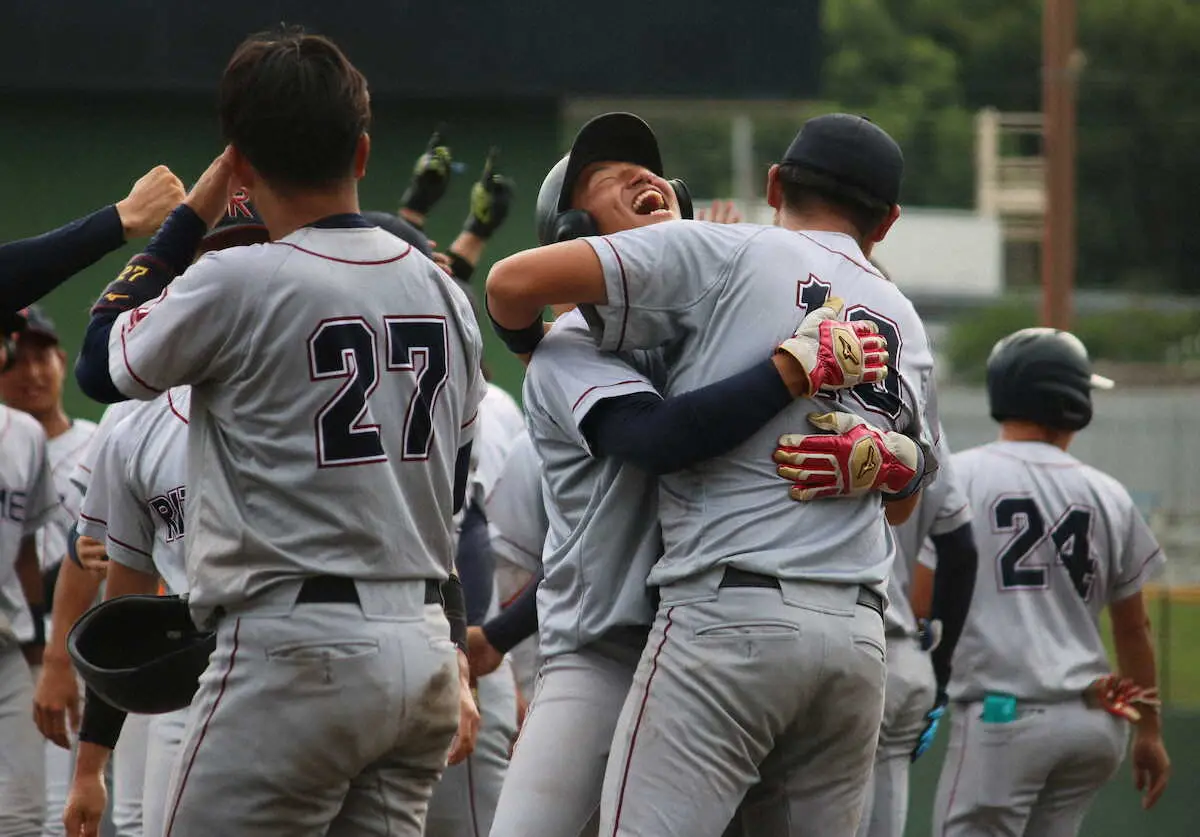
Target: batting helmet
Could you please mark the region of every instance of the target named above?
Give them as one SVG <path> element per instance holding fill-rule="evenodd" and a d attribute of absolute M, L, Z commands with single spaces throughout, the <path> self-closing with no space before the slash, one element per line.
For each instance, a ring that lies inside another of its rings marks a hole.
<path fill-rule="evenodd" d="M 68 635 L 68 650 L 77 670 L 87 686 L 112 706 L 133 714 L 160 714 L 184 708 L 190 704 L 198 687 L 198 682 L 216 645 L 215 633 L 198 630 L 192 621 L 186 600 L 178 596 L 130 595 L 107 600 L 92 608 L 78 620 Z"/>
<path fill-rule="evenodd" d="M 423 233 L 410 223 L 397 215 L 388 212 L 375 210 L 368 210 L 361 213 L 368 222 L 377 226 L 408 243 L 428 258 L 432 258 L 433 252 L 428 239 Z"/>
<path fill-rule="evenodd" d="M 572 193 L 581 173 L 588 165 L 605 160 L 633 163 L 644 167 L 658 176 L 663 176 L 663 167 L 657 139 L 648 124 L 634 114 L 617 112 L 597 116 L 584 125 L 576 136 L 569 153 L 550 170 L 539 191 L 535 213 L 535 224 L 540 244 L 544 245 L 597 234 L 596 224 L 586 211 L 571 208 Z M 682 217 L 689 220 L 693 217 L 692 201 L 686 185 L 682 180 L 668 180 L 676 196 Z"/>
<path fill-rule="evenodd" d="M 1093 413 L 1091 393 L 1093 389 L 1112 389 L 1113 381 L 1093 373 L 1090 359 L 1083 343 L 1071 333 L 1048 328 L 1026 328 L 1003 338 L 994 347 L 987 362 L 987 383 L 991 415 L 996 421 L 1025 420 L 1050 428 L 1069 431 L 1081 430 L 1090 423 Z"/>

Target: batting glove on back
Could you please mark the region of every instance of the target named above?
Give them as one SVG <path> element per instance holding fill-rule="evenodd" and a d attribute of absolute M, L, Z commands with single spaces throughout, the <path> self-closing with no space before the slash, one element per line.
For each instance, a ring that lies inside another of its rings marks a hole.
<path fill-rule="evenodd" d="M 840 298 L 830 297 L 823 306 L 805 316 L 793 336 L 779 345 L 778 350 L 792 356 L 802 367 L 809 382 L 808 395 L 814 395 L 823 390 L 832 391 L 880 381 L 886 376 L 889 357 L 885 338 L 879 334 L 877 324 L 867 320 L 850 322 L 839 320 L 845 303 Z"/>
<path fill-rule="evenodd" d="M 1157 711 L 1161 706 L 1157 688 L 1140 686 L 1130 679 L 1116 675 L 1108 675 L 1092 682 L 1085 691 L 1085 699 L 1090 706 L 1102 709 L 1117 717 L 1135 724 L 1142 719 L 1142 710 L 1147 709 Z"/>
<path fill-rule="evenodd" d="M 910 485 L 921 469 L 921 455 L 915 442 L 905 435 L 892 431 L 882 431 L 868 424 L 865 419 L 851 413 L 833 412 L 808 415 L 809 423 L 826 434 L 780 436 L 774 456 L 779 476 L 793 483 L 789 493 L 792 499 L 800 502 L 829 497 L 852 497 L 876 490 L 886 493 L 899 493 Z"/>

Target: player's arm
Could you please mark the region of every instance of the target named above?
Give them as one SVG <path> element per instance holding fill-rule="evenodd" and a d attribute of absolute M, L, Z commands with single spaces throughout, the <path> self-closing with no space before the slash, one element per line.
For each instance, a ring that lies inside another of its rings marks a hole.
<path fill-rule="evenodd" d="M 453 166 L 451 151 L 442 134 L 443 129 L 440 125 L 430 137 L 425 150 L 415 163 L 410 183 L 402 196 L 398 214 L 419 230 L 423 230 L 427 215 L 444 196 L 448 188 Z"/>
<path fill-rule="evenodd" d="M 0 298 L 4 299 L 4 313 L 11 313 L 36 302 L 74 275 L 125 244 L 128 239 L 148 236 L 156 230 L 168 212 L 183 199 L 184 191 L 179 179 L 164 166 L 158 166 L 138 180 L 127 197 L 122 200 L 40 236 L 0 245 Z"/>
<path fill-rule="evenodd" d="M 537 573 L 503 610 L 480 626 L 468 628 L 468 653 L 472 675 L 478 677 L 492 673 L 498 668 L 504 656 L 524 640 L 536 634 L 538 629 L 538 618 L 536 604 L 537 589 L 544 577 L 544 566 L 539 566 Z"/>
<path fill-rule="evenodd" d="M 69 552 L 62 563 L 51 609 L 51 625 L 42 668 L 36 687 L 34 701 L 34 718 L 39 729 L 46 738 L 63 748 L 70 748 L 69 731 L 77 731 L 79 726 L 80 697 L 76 675 L 67 650 L 67 636 L 71 628 L 87 610 L 95 600 L 100 588 L 101 577 L 84 569 Z"/>
<path fill-rule="evenodd" d="M 94 304 L 74 373 L 82 392 L 102 403 L 114 403 L 130 397 L 149 399 L 175 383 L 186 383 L 187 371 L 198 365 L 194 358 L 211 359 L 211 346 L 178 344 L 189 333 L 193 341 L 201 340 L 207 329 L 191 327 L 185 329 L 180 321 L 194 316 L 193 309 L 222 302 L 211 283 L 193 283 L 168 306 L 158 305 L 166 300 L 168 286 L 188 269 L 206 232 L 219 218 L 228 202 L 230 169 L 224 153 L 207 169 L 181 204 L 173 210 L 144 251 L 134 256 Z M 132 338 L 132 328 L 153 311 L 159 314 L 155 324 L 141 331 L 153 333 Z M 146 368 L 135 371 L 132 361 L 144 359 Z M 185 359 L 191 365 L 187 368 L 171 368 Z M 171 314 L 156 312 L 158 308 L 170 309 Z M 210 335 L 210 343 L 221 335 Z"/>
<path fill-rule="evenodd" d="M 512 180 L 496 173 L 495 163 L 498 150 L 493 147 L 489 152 L 479 180 L 472 185 L 470 196 L 470 209 L 461 231 L 447 251 L 452 275 L 461 282 L 469 282 L 489 240 L 506 220 L 513 199 L 514 187 Z"/>
<path fill-rule="evenodd" d="M 937 558 L 937 566 L 932 579 L 932 596 L 928 619 L 935 624 L 940 624 L 940 640 L 932 650 L 931 655 L 939 695 L 944 695 L 951 675 L 951 661 L 969 613 L 977 574 L 978 556 L 972 525 L 968 522 L 949 532 L 932 535 L 931 539 Z"/>
<path fill-rule="evenodd" d="M 29 642 L 23 644 L 22 649 L 31 666 L 41 665 L 45 644 L 45 612 L 44 591 L 35 536 L 27 535 L 20 540 L 15 567 L 15 571 L 32 617 L 35 637 Z"/>
<path fill-rule="evenodd" d="M 68 834 L 94 833 L 106 808 L 107 798 L 103 774 L 118 740 L 127 714 L 107 703 L 89 688 L 86 692 L 72 783 L 64 815 Z M 127 595 L 149 595 L 156 593 L 158 584 L 157 576 L 136 570 L 114 561 L 108 571 L 105 595 L 105 600 Z"/>
<path fill-rule="evenodd" d="M 466 507 L 460 528 L 455 561 L 464 589 L 467 626 L 480 625 L 485 618 L 493 596 L 494 588 L 495 562 L 491 547 L 486 515 L 478 502 L 472 502 Z"/>

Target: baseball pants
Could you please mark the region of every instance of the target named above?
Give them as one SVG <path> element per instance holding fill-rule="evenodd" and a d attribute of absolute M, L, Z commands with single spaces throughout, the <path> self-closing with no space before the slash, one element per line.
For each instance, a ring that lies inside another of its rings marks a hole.
<path fill-rule="evenodd" d="M 1075 837 L 1097 792 L 1118 770 L 1128 743 L 1128 724 L 1103 711 L 1088 709 L 1081 700 L 1047 704 L 1019 703 L 1017 720 L 1006 723 L 988 723 L 981 720 L 982 702 L 953 704 L 948 749 L 938 787 L 934 818 L 934 836 L 948 837 Z"/>
<path fill-rule="evenodd" d="M 174 712 L 152 716 L 142 716 L 148 721 L 145 739 L 144 756 L 144 769 L 145 779 L 141 790 L 142 830 L 143 837 L 164 837 L 167 806 L 167 798 L 173 766 L 177 760 L 191 710 L 186 708 Z"/>
<path fill-rule="evenodd" d="M 447 767 L 430 800 L 425 830 L 426 837 L 486 837 L 490 830 L 509 761 L 509 750 L 516 732 L 517 704 L 516 685 L 511 667 L 505 659 L 496 671 L 478 680 L 476 692 L 481 718 L 481 725 L 475 750 L 464 762 Z"/>
<path fill-rule="evenodd" d="M 532 700 L 513 753 L 491 831 L 492 837 L 593 837 L 598 833 L 602 784 L 620 710 L 627 697 L 642 646 L 644 632 L 633 632 L 627 642 L 599 641 L 576 652 L 548 657 L 540 672 Z"/>
<path fill-rule="evenodd" d="M 727 572 L 718 590 L 716 577 L 662 588 L 657 617 L 620 716 L 604 781 L 600 826 L 602 837 L 719 837 L 729 824 L 757 837 L 853 837 L 858 826 L 882 716 L 885 677 L 883 624 L 879 610 L 858 603 L 864 594 L 860 586 L 777 581 L 778 589 L 759 585 L 766 577 Z"/>
<path fill-rule="evenodd" d="M 298 584 L 281 585 L 222 617 L 217 626 L 217 646 L 200 681 L 171 780 L 166 837 L 204 837 L 227 834 L 242 837 L 348 837 L 386 833 L 394 837 L 421 837 L 430 795 L 443 770 L 459 719 L 458 661 L 435 582 L 367 582 L 321 577 Z"/>
<path fill-rule="evenodd" d="M 887 636 L 887 672 L 883 718 L 864 810 L 858 831 L 859 837 L 903 837 L 907 817 L 909 794 L 909 773 L 911 754 L 925 725 L 925 715 L 932 708 L 936 692 L 936 682 L 929 654 L 921 649 L 918 639 L 905 635 Z"/>
<path fill-rule="evenodd" d="M 0 835 L 7 837 L 40 837 L 46 816 L 44 759 L 45 755 L 44 741 L 33 720 L 34 683 L 32 674 L 18 643 L 10 634 L 0 633 Z"/>

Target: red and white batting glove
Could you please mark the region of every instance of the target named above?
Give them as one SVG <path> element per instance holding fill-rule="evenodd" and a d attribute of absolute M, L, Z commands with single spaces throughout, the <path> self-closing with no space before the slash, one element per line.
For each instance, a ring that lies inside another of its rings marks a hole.
<path fill-rule="evenodd" d="M 1158 710 L 1161 706 L 1157 688 L 1140 686 L 1130 679 L 1114 675 L 1107 675 L 1092 682 L 1084 693 L 1089 706 L 1102 709 L 1117 717 L 1133 723 L 1139 722 L 1142 717 L 1142 709 Z"/>
<path fill-rule="evenodd" d="M 813 426 L 828 433 L 812 435 L 785 435 L 780 438 L 773 459 L 779 476 L 793 483 L 789 493 L 792 499 L 800 502 L 829 497 L 851 497 L 877 490 L 886 493 L 899 493 L 911 484 L 922 463 L 916 442 L 898 432 L 878 430 L 856 415 L 844 411 L 820 414 L 809 414 L 808 419 Z"/>
<path fill-rule="evenodd" d="M 808 395 L 814 395 L 822 390 L 832 391 L 880 381 L 887 377 L 889 357 L 885 338 L 879 334 L 877 324 L 867 320 L 850 322 L 839 320 L 845 303 L 839 298 L 831 296 L 822 307 L 806 315 L 792 337 L 781 343 L 777 350 L 791 355 L 802 367 L 809 381 Z"/>

